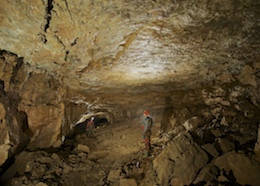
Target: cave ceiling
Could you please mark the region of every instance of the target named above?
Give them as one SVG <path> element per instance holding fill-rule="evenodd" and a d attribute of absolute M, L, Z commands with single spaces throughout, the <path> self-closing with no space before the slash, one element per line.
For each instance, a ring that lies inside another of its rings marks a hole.
<path fill-rule="evenodd" d="M 228 1 L 220 0 L 129 0 L 80 0 L 76 1 L 60 0 L 39 0 L 35 1 L 17 0 L 1 0 L 0 13 L 0 49 L 14 53 L 23 58 L 27 66 L 36 70 L 42 70 L 58 79 L 71 89 L 102 92 L 117 91 L 140 92 L 171 90 L 171 89 L 200 86 L 204 83 L 214 80 L 220 75 L 238 74 L 244 64 L 254 62 L 259 57 L 260 3 L 256 0 L 232 0 Z"/>

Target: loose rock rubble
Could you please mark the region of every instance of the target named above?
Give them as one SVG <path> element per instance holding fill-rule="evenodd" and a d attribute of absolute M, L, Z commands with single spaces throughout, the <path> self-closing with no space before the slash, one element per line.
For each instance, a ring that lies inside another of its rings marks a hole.
<path fill-rule="evenodd" d="M 156 126 L 152 129 L 160 133 L 154 133 L 152 140 L 152 156 L 143 159 L 142 152 L 143 145 L 137 143 L 133 146 L 126 140 L 121 138 L 123 134 L 126 138 L 136 137 L 132 134 L 136 129 L 137 125 L 132 125 L 132 128 L 126 125 L 118 129 L 114 126 L 103 126 L 96 133 L 97 137 L 94 139 L 89 139 L 84 135 L 77 137 L 78 141 L 71 141 L 72 147 L 69 152 L 64 154 L 65 146 L 61 149 L 55 149 L 56 152 L 38 151 L 33 152 L 25 151 L 16 156 L 14 165 L 17 169 L 17 173 L 15 177 L 9 181 L 10 185 L 78 185 L 79 183 L 83 185 L 96 185 L 100 186 L 117 185 L 122 186 L 143 185 L 143 186 L 152 184 L 165 186 L 174 185 L 180 186 L 185 185 L 200 185 L 205 184 L 232 185 L 236 184 L 245 185 L 258 185 L 260 180 L 258 175 L 260 171 L 260 164 L 254 152 L 254 145 L 247 145 L 248 141 L 230 130 L 222 131 L 221 126 L 215 127 L 205 128 L 203 132 L 204 134 L 202 138 L 192 131 L 181 128 L 177 136 L 171 129 L 167 133 L 160 132 Z M 107 137 L 106 132 L 115 129 L 118 133 L 111 138 L 104 142 Z M 127 151 L 128 155 L 121 155 L 113 153 L 116 148 L 118 153 L 120 151 Z M 112 144 L 107 148 L 111 150 L 106 151 L 105 147 L 107 143 Z M 206 138 L 209 131 L 211 138 Z M 133 140 L 137 142 L 141 139 L 137 138 Z M 241 143 L 237 140 L 246 141 Z M 234 138 L 238 135 L 241 138 Z M 135 150 L 137 144 L 139 147 Z"/>

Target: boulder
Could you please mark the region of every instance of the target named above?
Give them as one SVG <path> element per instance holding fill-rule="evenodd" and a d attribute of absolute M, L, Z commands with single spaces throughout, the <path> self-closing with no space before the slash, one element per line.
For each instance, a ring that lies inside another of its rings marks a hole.
<path fill-rule="evenodd" d="M 187 131 L 191 131 L 196 129 L 201 123 L 202 121 L 199 117 L 195 116 L 191 118 L 186 121 L 183 125 Z"/>
<path fill-rule="evenodd" d="M 201 146 L 203 150 L 204 149 L 206 151 L 215 158 L 215 157 L 219 156 L 219 153 L 213 145 L 209 143 L 205 144 Z"/>
<path fill-rule="evenodd" d="M 5 162 L 8 158 L 8 154 L 10 147 L 9 145 L 5 144 L 1 145 L 0 146 L 0 167 L 4 162 L 5 164 Z"/>
<path fill-rule="evenodd" d="M 216 137 L 221 137 L 222 135 L 222 134 L 221 130 L 217 129 L 212 129 L 210 130 L 212 134 Z"/>
<path fill-rule="evenodd" d="M 260 185 L 260 179 L 259 175 L 260 171 L 260 163 L 253 157 L 255 156 L 249 156 L 242 152 L 236 153 L 235 151 L 231 151 L 215 159 L 215 165 L 220 169 L 225 170 L 223 171 L 228 172 L 232 171 L 237 183 L 241 184 L 242 185 L 249 185 L 256 186 Z"/>
<path fill-rule="evenodd" d="M 194 179 L 193 184 L 196 184 L 204 182 L 204 181 L 209 182 L 213 181 L 217 176 L 219 171 L 217 167 L 212 163 L 211 163 L 209 164 L 208 164 L 200 170 L 199 174 L 197 175 L 195 181 Z"/>
<path fill-rule="evenodd" d="M 111 170 L 108 175 L 107 180 L 111 182 L 115 182 L 115 181 L 119 180 L 119 175 L 120 177 L 121 170 L 117 169 L 119 170 Z"/>
<path fill-rule="evenodd" d="M 42 177 L 49 167 L 54 165 L 54 162 L 52 158 L 48 157 L 48 155 L 45 151 L 30 152 L 23 151 L 15 157 L 15 162 L 14 164 L 16 168 L 16 170 L 19 174 L 20 175 L 24 175 L 24 173 L 30 173 L 31 176 L 35 178 L 39 178 Z"/>
<path fill-rule="evenodd" d="M 243 145 L 253 140 L 255 140 L 256 137 L 255 136 L 253 133 L 248 133 L 244 134 L 242 133 L 236 134 L 232 134 L 232 133 L 228 135 L 232 138 L 232 140 L 239 142 L 238 143 L 240 144 L 238 145 Z"/>
<path fill-rule="evenodd" d="M 237 76 L 239 81 L 243 84 L 248 85 L 250 85 L 256 88 L 257 88 L 257 83 L 255 73 L 254 67 L 253 69 L 251 66 L 248 65 L 245 65 L 242 70 L 241 72 L 242 73 Z"/>
<path fill-rule="evenodd" d="M 26 111 L 28 118 L 28 124 L 30 129 L 33 133 L 33 137 L 31 139 L 30 143 L 33 143 L 33 146 L 35 146 L 39 148 L 47 148 L 53 146 L 58 139 L 59 138 L 62 122 L 63 112 L 64 106 L 60 104 L 60 108 L 58 107 L 41 105 L 39 106 L 29 107 Z"/>
<path fill-rule="evenodd" d="M 167 147 L 153 160 L 153 166 L 158 176 L 159 182 L 160 185 L 165 186 L 168 184 L 171 178 L 174 178 L 185 185 L 191 184 L 198 172 L 208 161 L 208 157 L 205 151 L 200 148 L 199 145 L 194 142 L 191 136 L 188 132 L 184 132 L 186 133 L 181 133 L 168 143 Z"/>
<path fill-rule="evenodd" d="M 183 181 L 181 178 L 174 178 L 176 177 L 172 178 L 170 182 L 172 184 L 170 185 L 177 186 L 184 186 Z"/>
<path fill-rule="evenodd" d="M 16 156 L 15 162 L 14 164 L 17 169 L 17 173 L 18 171 L 19 175 L 23 175 L 26 170 L 28 171 L 34 169 L 32 168 L 33 164 L 30 162 L 33 162 L 35 158 L 33 154 L 34 153 L 29 153 L 25 151 L 22 151 L 21 153 Z"/>
<path fill-rule="evenodd" d="M 226 138 L 218 138 L 218 143 L 222 151 L 223 153 L 224 151 L 224 153 L 235 149 L 235 144 L 231 141 Z"/>
<path fill-rule="evenodd" d="M 45 174 L 48 168 L 45 164 L 33 164 L 33 170 L 32 168 L 29 172 L 31 176 L 31 179 L 41 179 Z"/>

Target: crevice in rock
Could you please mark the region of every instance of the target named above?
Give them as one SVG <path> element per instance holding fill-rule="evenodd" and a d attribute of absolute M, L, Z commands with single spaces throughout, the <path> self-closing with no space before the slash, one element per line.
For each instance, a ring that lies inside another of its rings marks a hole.
<path fill-rule="evenodd" d="M 38 33 L 39 38 L 43 43 L 47 43 L 46 35 L 42 34 L 43 33 Z"/>
<path fill-rule="evenodd" d="M 70 16 L 71 20 L 74 21 L 72 17 L 71 11 L 70 11 L 67 0 L 64 0 L 64 1 L 66 5 L 66 7 Z"/>
<path fill-rule="evenodd" d="M 69 50 L 66 50 L 65 55 L 65 56 L 64 60 L 67 61 L 68 53 L 69 55 Z"/>
<path fill-rule="evenodd" d="M 98 126 L 103 125 L 108 123 L 108 122 L 107 118 L 103 117 L 96 117 L 95 120 L 95 126 Z"/>
<path fill-rule="evenodd" d="M 254 147 L 257 141 L 257 138 L 254 139 L 249 141 L 244 144 L 241 145 L 236 147 L 236 151 L 243 151 L 247 154 L 251 152 L 253 152 Z"/>
<path fill-rule="evenodd" d="M 30 129 L 28 125 L 28 121 L 26 113 L 17 111 L 15 108 L 17 104 L 13 99 L 8 97 L 10 97 L 14 95 L 9 96 L 9 92 L 5 97 L 6 102 L 9 102 L 8 105 L 10 105 L 12 101 L 13 105 L 14 108 L 8 109 L 12 112 L 10 114 L 6 116 L 6 119 L 11 121 L 7 122 L 10 124 L 6 127 L 12 128 L 15 126 L 10 125 L 12 121 L 11 120 L 11 116 L 14 116 L 18 122 L 19 123 L 21 123 L 21 130 L 19 130 L 19 134 L 21 138 L 19 143 L 17 143 L 17 147 L 13 150 L 10 150 L 8 159 L 7 159 L 3 165 L 1 165 L 0 172 L 0 185 L 6 185 L 7 181 L 11 179 L 16 175 L 17 169 L 15 165 L 15 159 L 16 155 L 17 155 L 25 149 L 29 142 L 32 135 L 32 131 Z M 10 134 L 11 143 L 8 145 L 14 146 L 12 145 L 16 145 L 11 142 L 16 142 L 16 137 L 18 136 L 12 134 L 11 136 Z M 18 96 L 16 95 L 16 97 L 20 97 Z"/>
<path fill-rule="evenodd" d="M 4 81 L 0 80 L 0 93 L 4 95 L 5 95 L 4 85 Z"/>
<path fill-rule="evenodd" d="M 10 83 L 14 83 L 15 84 L 17 80 L 15 78 L 19 76 L 17 74 L 20 68 L 23 64 L 23 57 L 21 57 L 17 59 L 17 61 L 16 65 L 13 69 L 12 78 L 11 76 Z"/>
<path fill-rule="evenodd" d="M 60 40 L 59 36 L 55 35 L 54 36 L 57 40 L 64 48 L 65 50 L 65 46 L 61 39 Z"/>
<path fill-rule="evenodd" d="M 48 3 L 46 7 L 46 14 L 45 18 L 46 20 L 46 24 L 44 28 L 45 33 L 49 27 L 50 22 L 52 17 L 51 16 L 51 12 L 53 8 L 53 0 L 48 0 Z"/>
<path fill-rule="evenodd" d="M 12 170 L 8 168 L 12 167 L 12 164 L 13 166 L 15 159 L 13 155 L 12 157 L 7 160 L 2 166 L 1 164 L 0 175 L 0 185 L 6 185 L 6 182 L 14 176 L 14 174 Z M 12 171 L 7 171 L 10 170 Z"/>
<path fill-rule="evenodd" d="M 71 46 L 73 46 L 77 44 L 78 37 L 76 38 L 75 39 L 71 44 Z"/>

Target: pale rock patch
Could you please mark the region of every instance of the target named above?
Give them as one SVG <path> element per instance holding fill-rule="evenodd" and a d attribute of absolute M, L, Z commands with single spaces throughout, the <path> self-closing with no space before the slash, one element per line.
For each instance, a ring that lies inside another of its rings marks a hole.
<path fill-rule="evenodd" d="M 136 180 L 134 179 L 121 179 L 119 182 L 119 186 L 137 186 Z"/>

